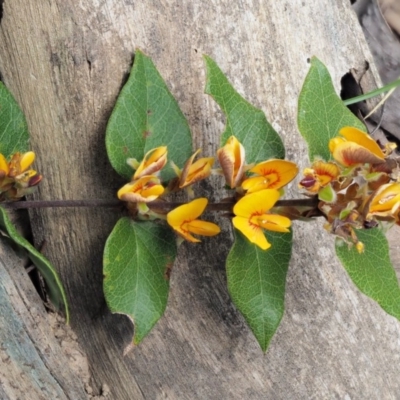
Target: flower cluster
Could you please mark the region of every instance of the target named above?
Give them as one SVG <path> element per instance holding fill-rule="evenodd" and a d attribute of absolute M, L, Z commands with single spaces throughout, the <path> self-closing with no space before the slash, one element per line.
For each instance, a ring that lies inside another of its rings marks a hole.
<path fill-rule="evenodd" d="M 140 163 L 133 159 L 128 159 L 128 164 L 136 169 L 131 182 L 123 186 L 118 192 L 118 199 L 137 204 L 137 208 L 140 213 L 149 216 L 156 216 L 160 218 L 165 218 L 162 214 L 153 212 L 145 205 L 155 200 L 168 192 L 162 184 L 159 175 L 161 171 L 167 163 L 167 147 L 163 146 L 151 150 L 145 154 L 144 158 Z M 220 229 L 216 224 L 209 222 L 197 219 L 204 211 L 208 203 L 207 198 L 199 198 L 176 208 L 167 214 L 166 218 L 169 225 L 182 237 L 191 242 L 200 242 L 192 234 L 207 236 L 213 236 L 219 233 Z M 201 150 L 197 150 L 186 162 L 182 170 L 173 163 L 171 165 L 178 177 L 168 190 L 173 191 L 186 188 L 192 196 L 190 186 L 197 182 L 210 176 L 214 158 L 200 158 L 194 161 Z"/>
<path fill-rule="evenodd" d="M 243 145 L 232 135 L 227 141 L 224 147 L 218 150 L 218 158 L 227 183 L 231 188 L 235 188 L 239 198 L 233 209 L 234 216 L 232 220 L 234 227 L 247 237 L 249 241 L 255 244 L 264 250 L 268 249 L 271 245 L 264 236 L 263 229 L 279 232 L 288 232 L 291 225 L 291 220 L 284 216 L 271 212 L 271 210 L 280 197 L 282 188 L 294 179 L 298 172 L 297 166 L 290 161 L 274 159 L 264 161 L 254 166 L 245 166 L 245 151 Z"/>
<path fill-rule="evenodd" d="M 191 242 L 200 241 L 194 235 L 213 236 L 219 233 L 220 229 L 216 224 L 198 219 L 208 205 L 207 198 L 199 198 L 175 208 L 165 216 L 165 212 L 155 213 L 146 205 L 169 192 L 185 189 L 191 198 L 195 197 L 191 185 L 210 176 L 212 172 L 222 174 L 225 178 L 227 186 L 234 191 L 234 196 L 230 198 L 232 220 L 233 226 L 243 234 L 248 240 L 264 250 L 271 246 L 264 234 L 264 230 L 279 232 L 288 232 L 292 221 L 285 215 L 284 208 L 278 208 L 276 204 L 283 193 L 283 187 L 292 181 L 298 173 L 298 168 L 293 162 L 277 159 L 266 160 L 255 165 L 246 165 L 244 146 L 232 135 L 217 152 L 217 157 L 221 166 L 221 170 L 212 170 L 214 157 L 197 158 L 201 150 L 196 151 L 186 162 L 182 169 L 171 163 L 178 177 L 164 187 L 158 174 L 167 163 L 167 146 L 151 149 L 140 163 L 131 158 L 127 162 L 136 169 L 131 182 L 122 187 L 118 192 L 118 197 L 122 200 L 134 203 L 141 214 L 166 219 L 169 225 L 183 238 Z M 317 160 L 303 172 L 304 176 L 299 185 L 305 194 L 318 200 L 318 205 L 305 212 L 304 216 L 323 215 L 327 221 L 325 227 L 329 232 L 342 237 L 349 243 L 354 243 L 359 252 L 363 251 L 363 244 L 358 241 L 355 229 L 375 227 L 379 221 L 391 221 L 400 225 L 400 170 L 396 162 L 389 156 L 395 147 L 391 142 L 383 149 L 367 134 L 353 127 L 345 127 L 339 131 L 339 136 L 330 140 L 329 147 L 333 161 Z M 302 214 L 301 203 L 291 215 L 292 219 Z"/>
<path fill-rule="evenodd" d="M 319 160 L 315 161 L 310 168 L 304 169 L 304 177 L 300 182 L 298 186 L 311 196 L 318 195 L 319 202 L 318 207 L 328 221 L 325 227 L 329 232 L 342 237 L 350 243 L 354 243 L 359 252 L 363 252 L 363 244 L 358 241 L 355 229 L 375 227 L 379 221 L 393 221 L 399 224 L 400 216 L 400 183 L 397 182 L 399 169 L 396 162 L 388 156 L 396 146 L 390 143 L 383 149 L 367 134 L 353 127 L 345 127 L 340 130 L 339 136 L 330 140 L 329 147 L 334 162 L 326 162 Z"/>
<path fill-rule="evenodd" d="M 232 203 L 233 213 L 233 225 L 239 230 L 253 243 L 265 250 L 271 247 L 264 234 L 263 229 L 280 232 L 288 232 L 291 225 L 290 219 L 271 211 L 282 194 L 282 188 L 297 176 L 298 168 L 293 162 L 273 159 L 249 166 L 245 162 L 245 151 L 243 145 L 233 136 L 227 140 L 226 145 L 218 150 L 217 155 L 222 169 L 214 172 L 223 174 L 229 187 L 235 190 L 235 204 Z M 122 200 L 136 204 L 139 212 L 148 216 L 155 215 L 146 205 L 168 192 L 184 189 L 188 192 L 190 197 L 194 196 L 191 186 L 195 183 L 210 176 L 213 170 L 214 157 L 196 158 L 201 150 L 196 151 L 183 166 L 182 170 L 172 163 L 172 167 L 177 175 L 176 179 L 165 188 L 160 181 L 159 173 L 167 162 L 167 148 L 163 146 L 149 151 L 140 163 L 130 158 L 127 162 L 136 170 L 131 182 L 122 187 L 118 192 L 118 197 Z M 186 204 L 177 207 L 166 215 L 167 222 L 181 237 L 191 242 L 200 242 L 194 235 L 213 236 L 219 233 L 220 229 L 216 224 L 198 219 L 208 205 L 208 200 L 204 198 L 197 198 Z M 164 218 L 159 213 L 157 217 Z"/>
<path fill-rule="evenodd" d="M 0 201 L 15 201 L 32 192 L 37 184 L 38 185 L 42 178 L 36 171 L 30 168 L 35 159 L 35 154 L 31 151 L 22 154 L 18 152 L 13 155 L 10 161 L 7 161 L 3 154 L 0 154 Z"/>

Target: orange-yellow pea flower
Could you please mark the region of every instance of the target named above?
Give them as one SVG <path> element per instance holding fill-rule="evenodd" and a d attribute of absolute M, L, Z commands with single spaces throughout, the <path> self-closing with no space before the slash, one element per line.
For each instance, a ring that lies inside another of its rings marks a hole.
<path fill-rule="evenodd" d="M 206 158 L 201 158 L 194 162 L 195 158 L 201 150 L 199 149 L 193 154 L 185 164 L 180 174 L 179 184 L 179 188 L 183 188 L 193 184 L 198 181 L 205 179 L 210 176 L 212 166 L 214 162 L 214 157 Z"/>
<path fill-rule="evenodd" d="M 135 181 L 132 182 L 125 185 L 118 191 L 117 195 L 119 199 L 125 201 L 130 202 L 134 202 L 145 203 L 153 201 L 160 196 L 164 192 L 164 188 L 161 183 L 158 177 L 151 175 L 147 176 L 144 176 Z"/>
<path fill-rule="evenodd" d="M 225 145 L 217 151 L 217 156 L 223 172 L 226 182 L 231 188 L 235 188 L 241 181 L 243 176 L 245 163 L 245 150 L 243 146 L 237 139 L 235 136 L 231 136 L 227 141 Z"/>
<path fill-rule="evenodd" d="M 392 216 L 394 217 L 398 212 L 400 208 L 400 183 L 389 183 L 381 186 L 377 191 L 371 201 L 369 205 L 369 210 L 368 217 L 374 216 L 374 215 L 383 217 Z"/>
<path fill-rule="evenodd" d="M 20 153 L 16 153 L 12 156 L 11 160 L 8 165 L 8 177 L 16 177 L 21 174 L 27 171 L 35 159 L 35 153 L 31 151 L 22 154 Z M 0 169 L 4 170 L 3 168 L 5 159 L 0 162 Z M 36 172 L 33 173 L 36 174 Z"/>
<path fill-rule="evenodd" d="M 360 163 L 378 164 L 384 162 L 385 155 L 377 143 L 366 133 L 354 127 L 344 127 L 338 133 L 343 137 L 336 137 L 330 140 L 329 145 L 330 152 L 332 153 L 334 159 L 344 166 L 351 166 Z"/>
<path fill-rule="evenodd" d="M 162 146 L 153 149 L 147 152 L 144 157 L 141 163 L 137 167 L 133 179 L 138 179 L 146 175 L 152 175 L 156 174 L 166 165 L 167 161 L 167 146 Z M 137 161 L 133 159 L 129 159 L 128 163 L 134 167 L 136 166 Z"/>
<path fill-rule="evenodd" d="M 265 251 L 272 245 L 267 240 L 263 232 L 263 229 L 279 232 L 288 232 L 291 225 L 291 220 L 286 217 L 274 214 L 268 212 L 278 200 L 280 196 L 279 191 L 274 189 L 266 189 L 249 194 L 241 198 L 234 206 L 233 211 L 236 216 L 232 220 L 234 227 L 243 233 L 247 237 L 249 241 L 255 244 Z"/>
<path fill-rule="evenodd" d="M 208 201 L 206 198 L 198 198 L 188 203 L 178 207 L 171 211 L 167 215 L 167 222 L 173 229 L 185 239 L 191 242 L 200 242 L 200 240 L 191 235 L 214 236 L 221 232 L 219 226 L 213 223 L 197 219 L 204 211 L 207 205 Z"/>
<path fill-rule="evenodd" d="M 292 162 L 284 160 L 275 159 L 271 159 L 258 164 L 248 171 L 258 175 L 246 179 L 242 184 L 242 188 L 247 191 L 248 194 L 267 189 L 277 189 L 281 188 L 289 183 L 294 179 L 298 172 L 298 167 Z"/>
<path fill-rule="evenodd" d="M 340 173 L 340 169 L 335 163 L 318 160 L 312 164 L 311 168 L 307 168 L 303 170 L 304 177 L 299 183 L 299 187 L 306 190 L 310 193 L 317 193 L 319 190 L 327 185 L 338 177 Z"/>
<path fill-rule="evenodd" d="M 26 195 L 32 193 L 32 189 L 41 181 L 42 177 L 34 169 L 29 169 L 35 158 L 35 153 L 31 151 L 24 153 L 16 153 L 12 156 L 10 161 L 8 163 L 4 155 L 0 154 L 0 201 L 4 201 L 17 200 Z"/>

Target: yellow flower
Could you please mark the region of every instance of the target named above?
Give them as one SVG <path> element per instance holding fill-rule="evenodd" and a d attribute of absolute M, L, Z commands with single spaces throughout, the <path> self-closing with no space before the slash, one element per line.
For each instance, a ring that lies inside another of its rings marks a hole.
<path fill-rule="evenodd" d="M 284 160 L 275 159 L 271 159 L 258 164 L 251 168 L 250 172 L 259 175 L 246 179 L 242 184 L 242 188 L 247 191 L 248 194 L 267 189 L 279 189 L 286 185 L 294 179 L 298 172 L 298 167 L 292 162 Z"/>
<path fill-rule="evenodd" d="M 369 210 L 368 214 L 367 219 L 373 216 L 378 216 L 385 217 L 390 216 L 395 217 L 399 210 L 400 206 L 400 183 L 389 183 L 381 186 L 376 192 L 371 201 L 369 205 Z"/>
<path fill-rule="evenodd" d="M 378 164 L 384 162 L 385 155 L 377 143 L 366 133 L 354 127 L 344 127 L 338 132 L 342 137 L 336 137 L 330 140 L 329 145 L 330 152 L 332 153 L 334 159 L 344 166 L 350 166 L 361 163 Z"/>
<path fill-rule="evenodd" d="M 217 151 L 217 156 L 227 183 L 231 188 L 234 188 L 240 183 L 243 176 L 245 163 L 245 150 L 242 144 L 237 140 L 235 136 L 231 136 L 227 141 L 225 145 Z"/>
<path fill-rule="evenodd" d="M 35 159 L 35 152 L 30 151 L 23 154 L 19 153 L 15 153 L 12 157 L 10 162 L 8 164 L 8 168 L 6 168 L 6 163 L 5 159 L 3 155 L 1 155 L 0 169 L 6 171 L 9 177 L 17 177 L 28 170 L 31 165 Z M 34 174 L 37 174 L 34 170 Z"/>
<path fill-rule="evenodd" d="M 183 188 L 193 184 L 198 181 L 206 178 L 210 176 L 211 172 L 211 168 L 214 162 L 214 157 L 206 158 L 201 158 L 194 162 L 193 162 L 195 158 L 201 150 L 199 149 L 191 156 L 185 164 L 181 172 L 177 167 L 173 166 L 175 170 L 179 177 L 179 188 Z"/>
<path fill-rule="evenodd" d="M 213 223 L 197 219 L 204 211 L 208 203 L 207 198 L 198 198 L 188 203 L 178 207 L 171 211 L 167 215 L 167 222 L 173 229 L 185 239 L 191 242 L 200 242 L 200 240 L 192 236 L 192 234 L 207 236 L 214 236 L 221 232 L 219 226 Z"/>
<path fill-rule="evenodd" d="M 318 160 L 312 164 L 311 168 L 307 168 L 303 170 L 304 177 L 299 183 L 299 188 L 307 190 L 310 193 L 317 193 L 319 190 L 327 185 L 338 177 L 340 173 L 340 169 L 335 163 Z"/>
<path fill-rule="evenodd" d="M 125 185 L 118 191 L 117 195 L 119 199 L 124 201 L 131 202 L 136 202 L 145 203 L 153 201 L 161 195 L 164 191 L 164 187 L 162 186 L 159 178 L 150 174 L 149 176 L 143 176 L 137 180 L 132 182 Z"/>
<path fill-rule="evenodd" d="M 128 159 L 128 164 L 136 169 L 133 179 L 138 179 L 144 176 L 149 175 L 155 175 L 166 165 L 167 161 L 167 146 L 160 146 L 162 147 L 155 148 L 147 152 L 144 157 L 140 164 L 134 159 Z"/>
<path fill-rule="evenodd" d="M 267 240 L 263 232 L 263 229 L 279 232 L 288 232 L 292 222 L 286 217 L 269 213 L 268 212 L 278 200 L 280 196 L 279 191 L 274 189 L 265 189 L 242 197 L 235 205 L 233 209 L 235 216 L 232 221 L 235 228 L 239 230 L 247 237 L 249 241 L 255 244 L 264 250 L 268 249 L 271 245 Z"/>
<path fill-rule="evenodd" d="M 29 169 L 35 158 L 35 153 L 31 151 L 24 153 L 16 153 L 12 156 L 10 161 L 8 163 L 4 155 L 0 154 L 0 201 L 18 200 L 22 197 L 33 192 L 33 187 L 37 185 L 41 181 L 42 177 L 34 169 Z"/>

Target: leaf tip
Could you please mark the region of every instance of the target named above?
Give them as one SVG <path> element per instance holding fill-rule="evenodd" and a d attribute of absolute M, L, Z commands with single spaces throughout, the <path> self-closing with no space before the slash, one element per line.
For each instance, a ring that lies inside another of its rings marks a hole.
<path fill-rule="evenodd" d="M 310 61 L 311 65 L 318 64 L 322 64 L 322 63 L 318 57 L 314 55 L 310 58 Z"/>

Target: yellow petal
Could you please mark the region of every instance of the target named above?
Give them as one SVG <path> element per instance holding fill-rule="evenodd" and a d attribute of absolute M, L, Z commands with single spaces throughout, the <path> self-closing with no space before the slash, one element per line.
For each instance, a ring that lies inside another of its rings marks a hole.
<path fill-rule="evenodd" d="M 332 154 L 334 153 L 336 147 L 343 143 L 347 142 L 346 141 L 344 138 L 338 137 L 333 137 L 329 142 L 329 149 Z"/>
<path fill-rule="evenodd" d="M 339 176 L 340 172 L 340 171 L 339 167 L 335 164 L 331 162 L 325 162 L 320 160 L 313 163 L 312 168 L 313 169 L 315 174 L 317 175 L 321 185 L 323 186 L 335 179 Z"/>
<path fill-rule="evenodd" d="M 344 166 L 351 166 L 355 164 L 361 163 L 365 163 L 378 164 L 384 162 L 384 157 L 380 158 L 374 153 L 365 147 L 360 145 L 353 142 L 345 142 L 340 143 L 336 143 L 329 148 L 333 148 L 332 154 L 334 159 Z M 336 139 L 332 139 L 331 142 L 335 140 Z"/>
<path fill-rule="evenodd" d="M 134 187 L 134 184 L 130 183 L 125 185 L 121 188 L 119 190 L 117 193 L 117 196 L 120 200 L 122 197 L 122 196 L 128 193 L 132 192 L 132 188 Z"/>
<path fill-rule="evenodd" d="M 167 146 L 160 146 L 147 152 L 145 156 L 147 164 L 151 164 L 157 162 L 160 158 L 164 158 L 166 156 L 167 152 Z"/>
<path fill-rule="evenodd" d="M 28 152 L 23 154 L 22 154 L 18 152 L 13 155 L 9 163 L 8 164 L 9 171 L 8 176 L 11 177 L 16 177 L 20 175 L 24 172 L 30 167 L 33 162 L 35 158 L 35 153 L 31 151 Z"/>
<path fill-rule="evenodd" d="M 23 154 L 20 161 L 20 172 L 23 172 L 27 170 L 35 160 L 35 153 L 31 151 L 30 151 Z"/>
<path fill-rule="evenodd" d="M 153 201 L 161 195 L 164 191 L 164 187 L 160 184 L 160 180 L 155 176 L 149 175 L 151 176 L 144 176 L 135 181 L 132 182 L 125 185 L 118 191 L 117 195 L 120 200 L 131 202 L 149 202 Z"/>
<path fill-rule="evenodd" d="M 183 224 L 183 223 L 195 220 L 201 215 L 206 207 L 208 202 L 207 198 L 198 198 L 188 203 L 178 207 L 171 211 L 167 215 L 167 221 L 169 225 L 175 229 Z"/>
<path fill-rule="evenodd" d="M 291 231 L 288 229 L 291 225 L 291 220 L 288 218 L 280 215 L 272 214 L 265 214 L 257 217 L 258 220 L 258 224 L 263 228 L 271 231 L 280 232 L 287 232 Z"/>
<path fill-rule="evenodd" d="M 387 211 L 390 213 L 395 211 L 399 207 L 398 204 L 400 201 L 400 183 L 393 183 L 391 184 L 382 185 L 380 189 L 376 193 L 370 204 L 369 211 L 370 213 L 383 212 Z"/>
<path fill-rule="evenodd" d="M 9 171 L 9 166 L 7 161 L 3 154 L 0 153 L 0 170 L 5 172 L 5 175 L 8 175 Z"/>
<path fill-rule="evenodd" d="M 208 236 L 212 236 L 216 235 L 220 233 L 220 229 L 219 226 L 213 223 L 196 219 L 192 221 L 187 224 L 187 229 L 192 233 L 197 235 Z"/>
<path fill-rule="evenodd" d="M 200 180 L 205 179 L 210 176 L 212 166 L 214 162 L 214 158 L 212 157 L 210 158 L 202 158 L 198 160 L 190 167 L 189 172 L 185 181 L 180 184 L 180 188 L 190 185 Z"/>
<path fill-rule="evenodd" d="M 143 176 L 150 175 L 154 174 L 161 170 L 166 164 L 167 160 L 167 146 L 162 146 L 157 148 L 152 149 L 145 154 L 144 158 L 138 167 L 133 177 L 134 179 L 138 179 Z"/>
<path fill-rule="evenodd" d="M 298 168 L 296 164 L 292 162 L 285 160 L 271 159 L 258 164 L 251 169 L 250 168 L 250 172 L 260 175 L 264 177 L 268 180 L 268 188 L 273 189 L 278 189 L 286 185 L 293 180 L 296 176 L 298 172 Z"/>
<path fill-rule="evenodd" d="M 152 185 L 154 186 L 146 187 L 141 191 L 141 195 L 146 198 L 150 198 L 152 197 L 156 198 L 163 194 L 165 189 L 164 188 L 162 185 Z"/>
<path fill-rule="evenodd" d="M 384 159 L 384 154 L 383 152 L 375 140 L 368 134 L 356 128 L 352 127 L 343 127 L 339 132 L 339 134 L 345 137 L 347 141 L 354 142 L 363 147 L 367 149 L 372 153 L 378 158 L 382 160 Z"/>
<path fill-rule="evenodd" d="M 233 211 L 235 215 L 248 218 L 255 214 L 261 215 L 265 213 L 272 208 L 279 198 L 280 194 L 278 190 L 272 189 L 266 189 L 253 193 L 249 194 L 241 198 L 234 206 Z"/>
<path fill-rule="evenodd" d="M 181 182 L 185 182 L 188 174 L 189 174 L 190 167 L 191 167 L 195 158 L 201 151 L 201 149 L 198 149 L 186 162 L 179 175 L 180 179 Z"/>
<path fill-rule="evenodd" d="M 268 249 L 271 245 L 267 240 L 262 230 L 259 226 L 251 224 L 249 219 L 247 218 L 236 216 L 232 220 L 234 227 L 240 231 L 249 241 L 255 244 L 264 250 Z"/>
<path fill-rule="evenodd" d="M 245 151 L 243 145 L 237 140 L 235 136 L 231 136 L 223 147 L 217 151 L 217 156 L 225 177 L 227 184 L 232 188 L 236 187 L 241 180 L 244 172 L 245 158 Z"/>
<path fill-rule="evenodd" d="M 174 230 L 182 237 L 186 240 L 190 242 L 195 243 L 201 242 L 202 241 L 198 239 L 191 235 L 191 233 L 187 230 L 186 230 L 184 226 L 180 226 L 178 227 L 174 227 Z"/>
<path fill-rule="evenodd" d="M 194 159 L 201 150 L 199 149 L 191 156 L 185 164 L 180 175 L 179 188 L 183 188 L 196 182 L 203 179 L 207 178 L 211 173 L 211 168 L 214 162 L 214 158 L 202 158 L 193 163 Z"/>
<path fill-rule="evenodd" d="M 268 189 L 270 186 L 269 180 L 266 177 L 262 176 L 254 176 L 256 177 L 251 177 L 243 181 L 242 185 L 241 185 L 243 189 L 247 191 L 247 194 L 253 193 L 264 189 Z"/>

